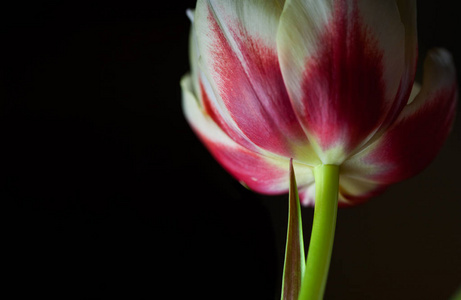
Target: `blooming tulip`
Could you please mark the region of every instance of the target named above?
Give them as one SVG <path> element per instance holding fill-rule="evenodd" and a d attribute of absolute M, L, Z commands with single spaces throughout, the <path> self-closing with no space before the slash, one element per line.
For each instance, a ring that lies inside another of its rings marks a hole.
<path fill-rule="evenodd" d="M 192 71 L 182 79 L 183 107 L 186 118 L 197 135 L 220 164 L 239 181 L 252 190 L 266 194 L 277 194 L 287 192 L 289 187 L 289 160 L 293 161 L 301 202 L 305 205 L 314 204 L 314 168 L 319 165 L 339 165 L 339 204 L 348 206 L 358 204 L 383 191 L 391 184 L 415 175 L 431 162 L 447 137 L 454 119 L 457 94 L 456 76 L 451 56 L 445 49 L 431 49 L 424 62 L 424 73 L 421 85 L 414 83 L 417 56 L 416 1 L 402 0 L 294 0 L 290 1 L 262 0 L 229 1 L 199 0 L 195 12 L 190 12 L 193 24 L 190 36 L 190 58 Z"/>
<path fill-rule="evenodd" d="M 444 49 L 432 49 L 425 58 L 422 85 L 414 83 L 417 55 L 416 0 L 259 0 L 231 1 L 199 0 L 195 12 L 189 12 L 193 24 L 190 37 L 190 57 L 192 73 L 182 78 L 183 106 L 187 121 L 215 158 L 240 182 L 254 191 L 269 194 L 289 192 L 289 222 L 281 299 L 322 299 L 326 284 L 333 243 L 338 203 L 347 206 L 358 204 L 383 191 L 391 184 L 416 175 L 432 161 L 449 133 L 454 118 L 457 95 L 456 77 L 451 55 Z M 302 204 L 316 204 L 308 256 L 305 264 L 297 185 Z"/>

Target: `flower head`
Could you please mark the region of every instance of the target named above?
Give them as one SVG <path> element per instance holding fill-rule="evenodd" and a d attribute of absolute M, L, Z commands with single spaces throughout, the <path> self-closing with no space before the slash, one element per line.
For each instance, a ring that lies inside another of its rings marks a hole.
<path fill-rule="evenodd" d="M 190 12 L 193 23 L 190 38 L 190 58 L 192 71 L 182 79 L 183 107 L 187 119 L 193 129 L 212 154 L 234 177 L 254 191 L 269 194 L 287 193 L 289 185 L 289 159 L 293 159 L 302 204 L 313 204 L 314 183 L 313 168 L 320 164 L 340 165 L 340 205 L 355 205 L 381 192 L 389 185 L 415 175 L 432 161 L 448 135 L 454 118 L 457 95 L 456 76 L 451 56 L 445 49 L 432 49 L 425 59 L 422 86 L 414 83 L 417 56 L 416 1 L 402 0 L 260 0 L 232 1 L 199 0 L 195 12 Z"/>

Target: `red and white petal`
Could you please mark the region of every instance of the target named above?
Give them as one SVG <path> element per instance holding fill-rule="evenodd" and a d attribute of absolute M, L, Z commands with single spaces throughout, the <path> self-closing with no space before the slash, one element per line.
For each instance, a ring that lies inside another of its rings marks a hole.
<path fill-rule="evenodd" d="M 315 204 L 315 184 L 314 182 L 302 188 L 301 188 L 298 193 L 299 194 L 300 202 L 303 206 L 308 206 L 313 207 Z"/>
<path fill-rule="evenodd" d="M 371 198 L 380 194 L 386 190 L 387 185 L 383 185 L 375 182 L 364 179 L 351 177 L 346 175 L 341 175 L 339 183 L 339 195 L 338 202 L 341 207 L 348 207 L 357 205 L 365 202 Z"/>
<path fill-rule="evenodd" d="M 255 145 L 252 141 L 247 138 L 245 134 L 241 131 L 230 116 L 228 111 L 219 104 L 211 86 L 203 71 L 199 71 L 198 86 L 199 84 L 198 92 L 196 95 L 199 100 L 199 102 L 204 113 L 212 119 L 229 137 L 240 145 L 250 150 L 258 151 L 259 147 Z"/>
<path fill-rule="evenodd" d="M 389 110 L 385 119 L 377 132 L 367 143 L 371 143 L 381 135 L 396 119 L 401 111 L 411 99 L 410 94 L 413 90 L 413 87 L 417 64 L 418 54 L 417 26 L 416 17 L 416 0 L 397 0 L 396 3 L 399 10 L 401 21 L 405 29 L 405 66 L 401 77 L 400 84 L 391 107 Z"/>
<path fill-rule="evenodd" d="M 258 147 L 245 136 L 234 122 L 227 109 L 223 108 L 218 101 L 211 85 L 199 65 L 200 56 L 194 20 L 195 20 L 195 11 L 188 9 L 187 14 L 191 21 L 191 27 L 189 41 L 189 56 L 191 67 L 191 76 L 193 92 L 196 96 L 202 110 L 206 114 L 230 137 L 235 141 L 246 148 L 256 150 Z"/>
<path fill-rule="evenodd" d="M 278 50 L 282 71 L 289 94 L 298 117 L 309 136 L 321 158 L 323 163 L 340 164 L 351 152 L 369 139 L 379 128 L 392 108 L 400 85 L 405 66 L 405 30 L 395 1 L 385 0 L 292 0 L 287 2 L 282 13 L 277 38 Z"/>
<path fill-rule="evenodd" d="M 269 153 L 259 153 L 248 149 L 239 144 L 229 137 L 200 106 L 198 101 L 192 91 L 192 82 L 190 76 L 185 76 L 181 82 L 183 97 L 183 109 L 187 120 L 194 131 L 218 162 L 234 177 L 247 187 L 257 192 L 268 194 L 275 194 L 287 192 L 289 187 L 289 159 L 272 155 Z M 298 185 L 305 185 L 313 181 L 313 175 L 311 169 L 306 165 L 298 162 L 294 162 L 294 169 Z"/>
<path fill-rule="evenodd" d="M 338 205 L 341 207 L 350 207 L 365 202 L 371 198 L 380 194 L 386 190 L 387 186 L 375 182 L 354 178 L 346 175 L 340 175 L 339 186 Z M 300 201 L 303 206 L 315 206 L 315 184 L 314 182 L 306 186 L 303 186 L 299 192 Z"/>
<path fill-rule="evenodd" d="M 191 70 L 191 74 L 193 86 L 193 92 L 198 95 L 200 91 L 199 79 L 200 75 L 200 70 L 198 64 L 199 60 L 199 56 L 197 40 L 196 36 L 194 23 L 195 15 L 195 11 L 191 9 L 187 9 L 186 13 L 191 22 L 191 25 L 189 33 L 189 61 Z"/>
<path fill-rule="evenodd" d="M 195 24 L 201 60 L 201 66 L 210 84 L 221 109 L 226 111 L 242 133 L 257 146 L 282 156 L 300 159 L 301 148 L 308 146 L 308 141 L 297 119 L 290 102 L 279 66 L 276 43 L 276 37 L 279 16 L 283 6 L 283 2 L 262 0 L 233 1 L 199 0 L 197 4 L 195 19 Z"/>
<path fill-rule="evenodd" d="M 451 55 L 446 50 L 440 49 L 430 50 L 424 64 L 423 84 L 416 98 L 406 106 L 397 120 L 378 140 L 344 163 L 343 169 L 350 174 L 357 174 L 379 183 L 388 184 L 400 181 L 415 175 L 426 167 L 435 157 L 447 137 L 452 125 L 455 114 L 458 91 L 456 80 L 456 74 Z"/>

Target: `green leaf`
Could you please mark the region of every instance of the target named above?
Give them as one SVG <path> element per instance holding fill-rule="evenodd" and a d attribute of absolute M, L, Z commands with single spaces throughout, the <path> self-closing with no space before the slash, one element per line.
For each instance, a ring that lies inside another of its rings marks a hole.
<path fill-rule="evenodd" d="M 303 240 L 301 212 L 297 186 L 293 166 L 292 159 L 290 159 L 290 177 L 289 200 L 289 209 L 286 246 L 284 268 L 283 274 L 281 300 L 297 300 L 304 272 L 305 264 L 304 244 Z"/>

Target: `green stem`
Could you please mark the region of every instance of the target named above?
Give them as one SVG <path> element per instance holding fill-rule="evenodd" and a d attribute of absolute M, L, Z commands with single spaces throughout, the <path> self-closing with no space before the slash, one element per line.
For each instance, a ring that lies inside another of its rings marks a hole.
<path fill-rule="evenodd" d="M 314 174 L 316 187 L 315 192 L 315 204 L 313 224 L 305 271 L 298 300 L 321 300 L 325 290 L 333 245 L 336 221 L 338 201 L 339 177 L 339 166 L 333 165 L 319 165 L 314 170 Z"/>

